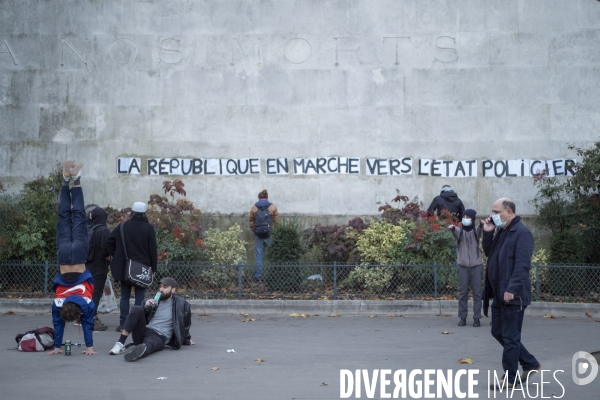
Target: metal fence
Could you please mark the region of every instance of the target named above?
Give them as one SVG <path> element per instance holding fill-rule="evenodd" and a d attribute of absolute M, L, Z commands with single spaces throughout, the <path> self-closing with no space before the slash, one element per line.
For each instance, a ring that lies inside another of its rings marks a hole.
<path fill-rule="evenodd" d="M 440 264 L 408 265 L 372 265 L 364 266 L 333 263 L 325 264 L 263 264 L 261 280 L 255 279 L 255 266 L 242 264 L 232 265 L 215 265 L 191 263 L 167 263 L 159 265 L 155 282 L 148 290 L 153 291 L 158 289 L 158 281 L 161 277 L 170 276 L 177 280 L 180 286 L 177 292 L 189 298 L 206 299 L 456 299 L 458 294 L 458 281 L 455 265 Z M 530 273 L 534 301 L 577 301 L 600 302 L 600 265 L 533 265 Z M 57 262 L 34 262 L 15 261 L 0 263 L 0 297 L 35 298 L 52 297 L 52 282 L 59 269 Z M 117 281 L 114 286 L 118 298 L 120 286 Z"/>

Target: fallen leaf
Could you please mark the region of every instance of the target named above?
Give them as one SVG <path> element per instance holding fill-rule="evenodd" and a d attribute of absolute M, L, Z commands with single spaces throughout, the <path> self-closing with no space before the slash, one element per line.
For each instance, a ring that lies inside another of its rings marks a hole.
<path fill-rule="evenodd" d="M 248 319 L 241 321 L 244 322 L 253 322 L 257 319 L 253 318 L 248 318 Z"/>
<path fill-rule="evenodd" d="M 473 359 L 470 357 L 466 357 L 464 358 L 465 359 L 461 358 L 457 361 L 461 364 L 473 364 Z"/>
<path fill-rule="evenodd" d="M 339 317 L 342 315 L 340 314 L 330 314 L 329 317 Z"/>
<path fill-rule="evenodd" d="M 398 317 L 396 315 L 392 314 L 388 314 L 385 316 L 390 317 Z"/>
<path fill-rule="evenodd" d="M 322 382 L 320 386 L 328 386 L 328 383 Z"/>
<path fill-rule="evenodd" d="M 556 317 L 552 315 L 548 312 L 546 312 L 544 316 L 544 318 L 548 318 L 555 319 Z"/>
<path fill-rule="evenodd" d="M 15 311 L 11 310 L 9 310 L 5 312 L 4 311 L 3 315 L 14 315 L 16 314 Z"/>
<path fill-rule="evenodd" d="M 307 314 L 301 314 L 300 317 L 304 318 L 308 318 L 310 316 Z"/>
<path fill-rule="evenodd" d="M 266 360 L 266 358 L 257 358 L 259 359 L 255 359 L 254 361 L 259 363 L 267 361 Z"/>
<path fill-rule="evenodd" d="M 296 313 L 292 313 L 290 314 L 289 315 L 289 316 L 294 318 L 298 318 L 300 315 Z"/>
<path fill-rule="evenodd" d="M 220 368 L 218 367 L 213 367 L 209 369 L 212 371 L 216 371 Z"/>
<path fill-rule="evenodd" d="M 247 313 L 242 313 L 239 315 L 245 316 L 243 317 L 247 317 L 250 315 Z"/>
<path fill-rule="evenodd" d="M 451 332 L 447 331 L 443 331 L 440 333 L 445 334 L 453 334 Z"/>
<path fill-rule="evenodd" d="M 373 318 L 377 317 L 377 315 L 369 315 L 369 318 Z"/>
<path fill-rule="evenodd" d="M 590 312 L 586 312 L 585 314 L 586 316 L 591 318 L 593 315 L 594 314 Z"/>
<path fill-rule="evenodd" d="M 313 316 L 320 316 L 320 314 L 313 314 Z"/>

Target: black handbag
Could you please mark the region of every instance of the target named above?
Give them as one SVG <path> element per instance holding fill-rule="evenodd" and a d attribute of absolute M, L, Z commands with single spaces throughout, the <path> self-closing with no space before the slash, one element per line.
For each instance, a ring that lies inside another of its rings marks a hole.
<path fill-rule="evenodd" d="M 122 242 L 126 260 L 126 267 L 124 273 L 124 280 L 130 284 L 136 286 L 143 288 L 149 287 L 153 282 L 153 276 L 151 267 L 145 265 L 136 261 L 129 259 L 127 252 L 124 236 L 123 229 L 124 222 L 120 226 L 120 230 Z"/>

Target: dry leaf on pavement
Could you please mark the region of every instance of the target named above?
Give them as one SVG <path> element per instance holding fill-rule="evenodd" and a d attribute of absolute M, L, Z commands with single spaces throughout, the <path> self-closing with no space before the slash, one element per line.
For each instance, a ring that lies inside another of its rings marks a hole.
<path fill-rule="evenodd" d="M 241 321 L 244 322 L 253 322 L 257 319 L 253 318 L 248 318 L 248 319 Z"/>
<path fill-rule="evenodd" d="M 548 312 L 546 312 L 544 316 L 544 318 L 548 318 L 555 319 L 556 317 L 552 315 Z"/>
<path fill-rule="evenodd" d="M 266 358 L 258 358 L 254 360 L 254 361 L 258 363 L 265 362 L 266 360 Z"/>
<path fill-rule="evenodd" d="M 369 315 L 369 318 L 373 318 L 377 317 L 377 315 Z"/>
<path fill-rule="evenodd" d="M 453 334 L 451 332 L 447 331 L 443 331 L 440 333 L 448 335 L 446 334 Z"/>
<path fill-rule="evenodd" d="M 330 314 L 329 317 L 339 317 L 342 315 L 340 314 Z"/>
<path fill-rule="evenodd" d="M 466 357 L 464 358 L 465 359 L 461 358 L 457 361 L 461 364 L 472 364 L 473 362 L 473 361 L 472 357 Z"/>
<path fill-rule="evenodd" d="M 248 313 L 242 313 L 239 315 L 246 317 L 250 316 L 249 315 Z"/>
<path fill-rule="evenodd" d="M 219 367 L 214 367 L 210 368 L 211 371 L 215 371 L 219 369 Z"/>
<path fill-rule="evenodd" d="M 586 316 L 591 318 L 593 315 L 594 314 L 590 312 L 586 312 L 585 314 Z"/>
<path fill-rule="evenodd" d="M 308 318 L 310 316 L 307 314 L 300 314 L 300 317 L 304 318 Z"/>

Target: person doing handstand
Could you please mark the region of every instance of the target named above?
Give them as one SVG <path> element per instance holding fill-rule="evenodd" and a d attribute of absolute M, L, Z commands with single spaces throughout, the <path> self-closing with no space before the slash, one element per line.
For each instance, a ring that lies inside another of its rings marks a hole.
<path fill-rule="evenodd" d="M 67 160 L 63 165 L 63 184 L 60 191 L 56 240 L 58 262 L 60 266 L 60 271 L 53 280 L 53 288 L 55 296 L 52 307 L 52 314 L 55 333 L 54 340 L 54 349 L 46 354 L 52 355 L 61 354 L 61 349 L 65 323 L 80 319 L 87 348 L 81 354 L 92 355 L 98 354 L 93 350 L 93 334 L 95 305 L 92 300 L 94 282 L 91 274 L 85 268 L 88 250 L 87 220 L 85 210 L 83 193 L 80 182 L 80 172 L 83 165 Z M 72 178 L 75 185 L 70 189 L 69 185 Z"/>

